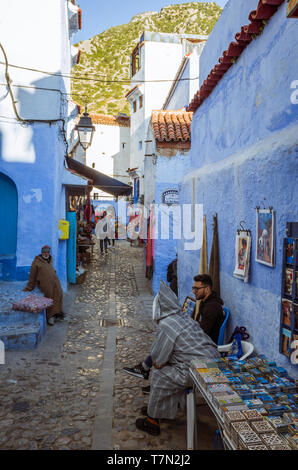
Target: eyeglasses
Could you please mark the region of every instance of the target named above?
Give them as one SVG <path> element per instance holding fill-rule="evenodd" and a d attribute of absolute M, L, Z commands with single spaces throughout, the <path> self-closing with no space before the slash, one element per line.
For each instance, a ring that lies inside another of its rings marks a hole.
<path fill-rule="evenodd" d="M 192 290 L 197 291 L 198 291 L 206 287 L 207 286 L 198 287 L 194 286 L 193 285 Z"/>

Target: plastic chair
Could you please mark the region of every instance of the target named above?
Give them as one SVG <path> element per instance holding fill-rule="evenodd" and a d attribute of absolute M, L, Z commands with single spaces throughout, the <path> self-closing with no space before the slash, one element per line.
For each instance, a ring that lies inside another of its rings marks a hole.
<path fill-rule="evenodd" d="M 244 360 L 252 354 L 254 350 L 254 348 L 253 344 L 246 341 L 241 340 L 241 342 L 243 354 L 239 359 L 240 360 Z M 230 352 L 232 348 L 232 343 L 231 343 L 227 345 L 220 345 L 218 346 L 218 350 L 220 353 L 225 352 Z"/>
<path fill-rule="evenodd" d="M 224 336 L 227 323 L 228 319 L 229 319 L 230 313 L 229 309 L 227 307 L 223 307 L 223 310 L 225 314 L 225 318 L 223 323 L 220 329 L 218 341 L 218 345 L 223 345 L 224 340 Z"/>

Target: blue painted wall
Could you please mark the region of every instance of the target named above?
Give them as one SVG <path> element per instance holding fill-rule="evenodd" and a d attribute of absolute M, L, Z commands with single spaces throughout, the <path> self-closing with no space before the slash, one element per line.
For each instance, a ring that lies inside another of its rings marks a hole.
<path fill-rule="evenodd" d="M 179 185 L 182 173 L 189 171 L 190 167 L 190 157 L 189 152 L 182 154 L 178 152 L 177 155 L 172 157 L 158 156 L 156 164 L 155 203 L 158 205 L 162 204 L 162 193 L 167 190 L 171 189 L 175 189 L 179 190 Z M 159 290 L 161 280 L 167 281 L 167 268 L 171 261 L 175 260 L 177 250 L 178 240 L 173 238 L 173 218 L 171 215 L 169 226 L 169 239 L 161 239 L 161 223 L 159 223 L 159 231 L 156 233 L 154 257 L 154 273 L 152 283 L 152 289 L 155 295 Z"/>
<path fill-rule="evenodd" d="M 198 169 L 186 175 L 180 188 L 181 202 L 192 203 L 192 179 L 197 178 L 196 202 L 204 204 L 204 211 L 207 215 L 208 249 L 208 258 L 210 257 L 212 234 L 212 214 L 218 213 L 220 256 L 221 295 L 232 314 L 231 331 L 237 324 L 246 326 L 257 351 L 267 355 L 286 367 L 293 375 L 298 376 L 297 366 L 291 366 L 288 359 L 279 354 L 279 346 L 282 261 L 282 245 L 287 221 L 298 221 L 298 177 L 298 105 L 291 104 L 291 83 L 298 78 L 298 20 L 286 19 L 286 2 L 267 24 L 262 35 L 251 43 L 194 115 L 192 125 L 192 148 L 191 152 L 192 166 Z M 263 200 L 266 207 L 273 206 L 276 217 L 276 267 L 271 268 L 255 262 L 256 222 L 256 208 Z M 223 15 L 213 31 L 201 57 L 200 69 L 210 70 L 216 62 L 211 63 L 208 53 L 208 44 L 221 52 L 228 47 L 222 43 L 225 29 L 229 32 L 235 23 L 234 14 L 238 23 L 240 8 L 246 9 L 248 2 L 243 0 L 230 0 Z M 246 284 L 233 277 L 235 262 L 235 237 L 240 220 L 245 220 L 245 226 L 252 231 L 253 241 L 251 259 L 250 282 Z M 181 300 L 190 292 L 192 276 L 198 272 L 200 252 L 184 252 L 183 241 L 179 244 L 179 283 Z"/>
<path fill-rule="evenodd" d="M 62 185 L 63 167 L 63 156 L 65 152 L 65 146 L 61 136 L 61 124 L 35 124 L 30 126 L 32 136 L 31 141 L 34 159 L 25 161 L 8 161 L 0 146 L 0 172 L 13 181 L 17 189 L 18 201 L 18 212 L 16 242 L 16 256 L 14 264 L 10 263 L 9 272 L 1 278 L 7 280 L 27 280 L 33 258 L 39 254 L 42 246 L 46 244 L 51 246 L 54 260 L 54 265 L 64 290 L 67 288 L 66 269 L 66 241 L 59 241 L 58 228 L 59 218 L 65 218 L 65 190 Z M 6 133 L 5 124 L 0 128 L 0 133 Z M 9 232 L 4 230 L 4 238 L 9 239 Z M 12 123 L 9 129 L 11 133 Z M 24 147 L 24 153 L 28 150 Z M 16 122 L 15 126 L 20 126 Z"/>

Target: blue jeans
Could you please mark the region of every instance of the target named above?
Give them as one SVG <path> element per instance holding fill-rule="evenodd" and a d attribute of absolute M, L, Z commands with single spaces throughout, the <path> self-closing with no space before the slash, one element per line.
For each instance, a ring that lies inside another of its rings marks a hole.
<path fill-rule="evenodd" d="M 144 363 L 149 369 L 152 368 L 153 362 L 152 363 L 152 358 L 150 355 L 143 361 Z"/>
<path fill-rule="evenodd" d="M 108 241 L 106 237 L 104 240 L 100 239 L 100 250 L 102 254 L 103 252 L 103 246 L 106 252 L 107 248 Z"/>

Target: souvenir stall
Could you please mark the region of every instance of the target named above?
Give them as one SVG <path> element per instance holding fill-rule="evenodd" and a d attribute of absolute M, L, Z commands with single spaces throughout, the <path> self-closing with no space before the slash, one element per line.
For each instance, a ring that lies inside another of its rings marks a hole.
<path fill-rule="evenodd" d="M 93 209 L 90 200 L 90 193 L 93 187 L 91 182 L 89 180 L 85 190 L 79 194 L 73 195 L 68 194 L 67 203 L 67 219 L 69 223 L 69 237 L 67 251 L 67 259 L 68 281 L 73 284 L 81 283 L 85 280 L 87 265 L 91 262 L 91 258 L 93 251 L 94 242 L 92 239 L 92 232 L 94 224 L 94 218 Z"/>

